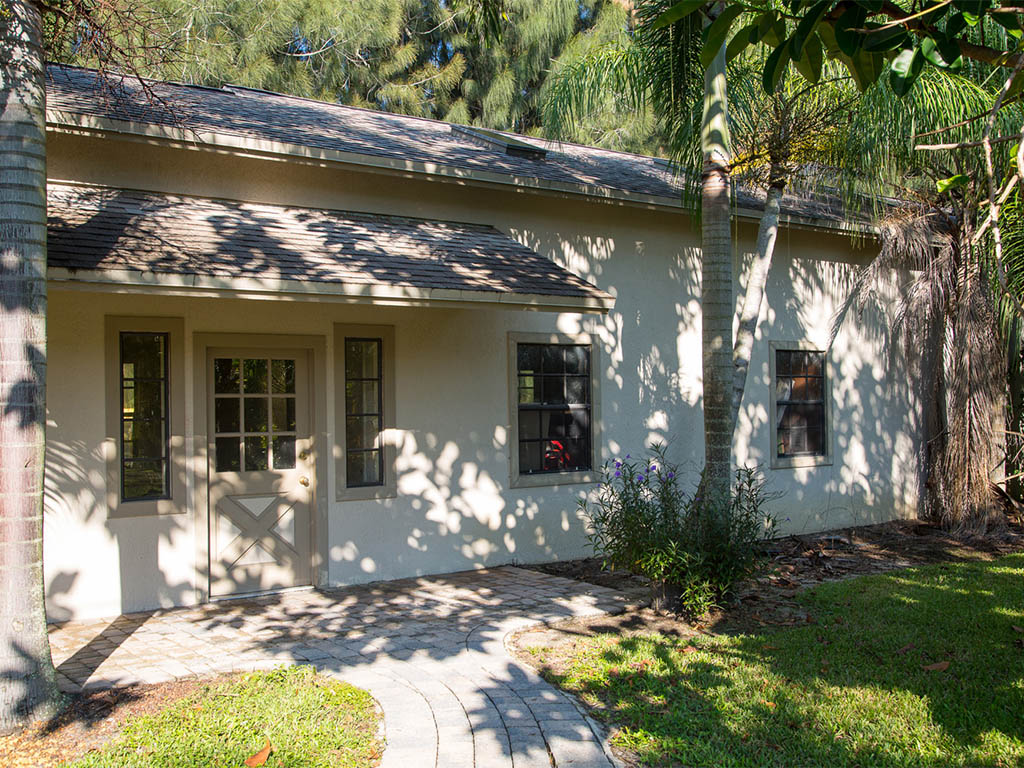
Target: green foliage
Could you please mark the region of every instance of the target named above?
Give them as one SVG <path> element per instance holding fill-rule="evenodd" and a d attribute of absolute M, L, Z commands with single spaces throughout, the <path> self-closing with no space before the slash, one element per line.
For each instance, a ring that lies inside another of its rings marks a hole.
<path fill-rule="evenodd" d="M 161 711 L 130 720 L 111 743 L 71 764 L 67 768 L 218 768 L 240 765 L 270 741 L 274 749 L 266 765 L 293 768 L 362 768 L 375 764 L 382 746 L 378 739 L 378 716 L 370 694 L 342 682 L 318 676 L 311 666 L 292 666 L 268 672 L 255 672 L 219 684 L 204 686 L 200 692 L 176 702 Z"/>
<path fill-rule="evenodd" d="M 759 542 L 774 533 L 775 521 L 764 509 L 771 496 L 757 470 L 750 468 L 737 470 L 732 490 L 721 498 L 699 491 L 691 496 L 682 490 L 677 467 L 666 461 L 663 448 L 655 447 L 649 460 L 639 462 L 627 457 L 605 465 L 597 495 L 593 501 L 581 500 L 580 507 L 589 524 L 591 545 L 610 567 L 627 569 L 653 580 L 679 588 L 682 608 L 697 617 L 729 597 L 733 586 L 756 569 Z"/>
<path fill-rule="evenodd" d="M 1024 626 L 1021 584 L 1024 579 L 1024 555 L 1017 554 L 991 562 L 956 562 L 824 584 L 801 597 L 814 623 L 765 634 L 681 638 L 661 635 L 580 637 L 574 641 L 570 656 L 557 675 L 546 671 L 546 677 L 598 707 L 597 714 L 617 727 L 612 744 L 635 755 L 639 765 L 733 766 L 746 768 L 788 766 L 835 766 L 839 768 L 945 768 L 949 766 L 1014 766 L 1024 764 L 1024 672 L 1016 626 Z M 947 670 L 928 670 L 923 667 L 948 660 Z M 537 654 L 542 664 L 554 653 L 544 649 Z"/>

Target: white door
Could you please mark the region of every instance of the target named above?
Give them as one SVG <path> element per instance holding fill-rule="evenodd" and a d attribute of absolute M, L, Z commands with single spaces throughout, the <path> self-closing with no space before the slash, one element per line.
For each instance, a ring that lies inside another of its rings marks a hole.
<path fill-rule="evenodd" d="M 309 355 L 303 351 L 274 350 L 268 353 L 250 349 L 212 349 L 208 354 L 209 516 L 210 596 L 215 598 L 311 584 L 311 478 L 315 475 L 311 450 Z"/>

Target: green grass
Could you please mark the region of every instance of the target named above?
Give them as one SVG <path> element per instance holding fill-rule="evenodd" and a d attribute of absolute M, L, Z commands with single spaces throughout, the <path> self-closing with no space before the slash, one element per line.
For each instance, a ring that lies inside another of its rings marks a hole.
<path fill-rule="evenodd" d="M 993 561 L 937 565 L 822 585 L 802 596 L 817 624 L 763 634 L 736 637 L 702 636 L 689 642 L 699 650 L 683 651 L 688 642 L 659 635 L 625 638 L 607 635 L 582 639 L 560 674 L 546 673 L 551 680 L 601 706 L 602 716 L 621 727 L 613 742 L 637 754 L 640 765 L 665 766 L 1024 766 L 1024 649 L 1013 626 L 1024 627 L 1024 553 Z M 926 671 L 923 666 L 948 660 L 946 671 Z"/>
<path fill-rule="evenodd" d="M 378 736 L 378 717 L 370 694 L 344 683 L 317 676 L 311 666 L 300 666 L 250 674 L 216 685 L 211 685 L 155 714 L 141 717 L 125 724 L 118 739 L 99 752 L 92 753 L 69 765 L 77 768 L 236 768 L 271 741 L 274 749 L 265 764 L 266 768 L 361 768 L 376 765 L 382 748 Z"/>

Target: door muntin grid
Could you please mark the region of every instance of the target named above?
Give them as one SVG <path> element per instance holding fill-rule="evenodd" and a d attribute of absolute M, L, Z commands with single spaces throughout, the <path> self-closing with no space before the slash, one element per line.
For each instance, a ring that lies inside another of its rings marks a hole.
<path fill-rule="evenodd" d="M 296 408 L 296 358 L 269 357 L 215 357 L 213 362 L 214 408 L 214 472 L 252 472 L 295 469 L 297 433 Z"/>

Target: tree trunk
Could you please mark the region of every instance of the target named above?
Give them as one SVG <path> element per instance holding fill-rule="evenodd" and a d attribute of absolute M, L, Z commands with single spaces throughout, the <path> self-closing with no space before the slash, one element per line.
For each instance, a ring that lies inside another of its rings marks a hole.
<path fill-rule="evenodd" d="M 8 731 L 55 712 L 61 702 L 48 644 L 43 596 L 42 547 L 42 516 L 45 398 L 46 245 L 45 88 L 40 15 L 35 5 L 25 0 L 8 0 L 0 10 L 4 17 L 0 29 L 0 144 L 5 159 L 0 169 L 0 407 L 0 731 Z"/>
<path fill-rule="evenodd" d="M 733 269 L 732 265 L 729 151 L 725 51 L 723 47 L 706 72 L 702 130 L 703 167 L 701 197 L 702 222 L 701 233 L 702 261 L 701 276 L 703 404 L 705 449 L 705 489 L 716 494 L 727 493 L 730 484 L 733 426 L 730 402 L 730 384 L 732 379 Z"/>
<path fill-rule="evenodd" d="M 745 389 L 756 330 L 767 279 L 771 266 L 778 232 L 781 201 L 786 183 L 786 178 L 781 167 L 773 164 L 770 173 L 764 212 L 760 221 L 755 258 L 748 278 L 733 351 L 733 385 L 731 406 L 732 422 L 736 423 Z"/>

